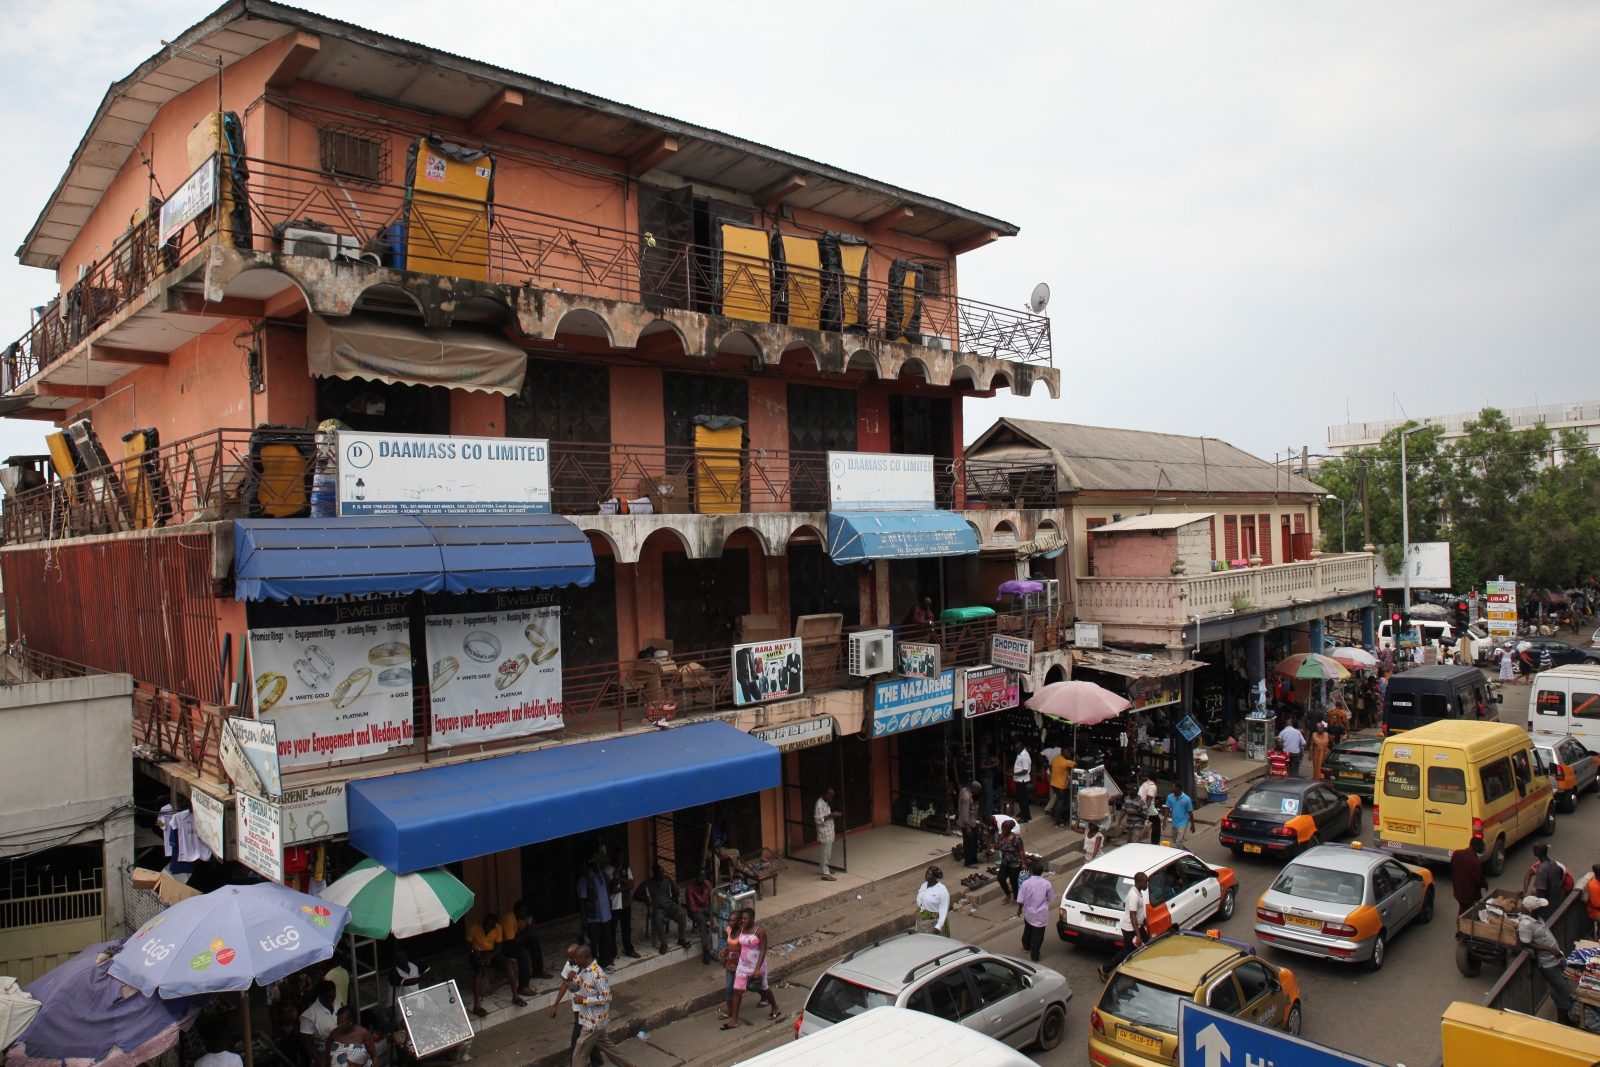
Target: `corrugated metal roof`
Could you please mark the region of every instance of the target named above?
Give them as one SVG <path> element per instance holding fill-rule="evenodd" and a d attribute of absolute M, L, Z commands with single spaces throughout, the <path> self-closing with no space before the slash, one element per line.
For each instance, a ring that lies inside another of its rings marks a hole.
<path fill-rule="evenodd" d="M 163 103 L 215 76 L 215 67 L 180 52 L 180 47 L 220 53 L 229 65 L 289 32 L 298 29 L 322 37 L 324 47 L 299 76 L 304 79 L 464 119 L 472 116 L 504 88 L 519 90 L 525 105 L 501 125 L 504 130 L 623 159 L 662 135 L 678 139 L 679 149 L 656 171 L 754 198 L 798 173 L 805 175 L 805 187 L 784 199 L 787 203 L 863 223 L 900 207 L 912 207 L 914 215 L 892 226 L 896 232 L 937 242 L 957 242 L 992 230 L 1004 237 L 1020 232 L 1016 225 L 823 163 L 563 86 L 266 0 L 233 0 L 174 38 L 172 43 L 110 87 L 57 187 L 16 254 L 24 264 L 54 269 Z"/>
<path fill-rule="evenodd" d="M 1049 454 L 1057 464 L 1063 489 L 1082 491 L 1133 491 L 1154 493 L 1327 495 L 1325 490 L 1310 481 L 1219 439 L 1096 426 L 1001 418 L 966 449 L 968 458 L 991 456 L 1019 459 L 1032 450 Z"/>
<path fill-rule="evenodd" d="M 1143 530 L 1160 530 L 1175 529 L 1193 523 L 1204 522 L 1213 517 L 1213 513 L 1167 513 L 1136 516 L 1097 527 L 1093 531 L 1097 536 L 1101 534 Z"/>

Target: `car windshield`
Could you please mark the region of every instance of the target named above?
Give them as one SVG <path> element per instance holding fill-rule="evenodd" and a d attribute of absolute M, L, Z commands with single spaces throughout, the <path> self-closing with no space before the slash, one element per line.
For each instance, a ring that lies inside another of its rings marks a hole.
<path fill-rule="evenodd" d="M 1341 744 L 1333 749 L 1332 757 L 1344 766 L 1367 771 L 1376 771 L 1380 747 L 1357 742 Z"/>
<path fill-rule="evenodd" d="M 1099 1004 L 1101 1010 L 1130 1023 L 1176 1033 L 1181 1002 L 1192 997 L 1177 991 L 1143 982 L 1118 972 L 1107 986 Z"/>
<path fill-rule="evenodd" d="M 1117 875 L 1110 872 L 1095 870 L 1083 870 L 1067 892 L 1066 899 L 1075 903 L 1097 907 L 1119 909 L 1123 907 L 1127 892 L 1133 885 L 1131 877 Z"/>
<path fill-rule="evenodd" d="M 1250 813 L 1263 813 L 1295 815 L 1300 812 L 1301 797 L 1299 793 L 1266 788 L 1250 789 L 1236 807 L 1240 811 Z"/>
<path fill-rule="evenodd" d="M 847 981 L 835 975 L 827 974 L 816 985 L 805 1008 L 807 1013 L 831 1023 L 837 1023 L 879 1006 L 894 1006 L 896 995 Z"/>
<path fill-rule="evenodd" d="M 1294 862 L 1284 869 L 1271 886 L 1271 890 L 1307 900 L 1356 906 L 1360 904 L 1364 895 L 1364 876 L 1358 873 L 1323 869 Z"/>

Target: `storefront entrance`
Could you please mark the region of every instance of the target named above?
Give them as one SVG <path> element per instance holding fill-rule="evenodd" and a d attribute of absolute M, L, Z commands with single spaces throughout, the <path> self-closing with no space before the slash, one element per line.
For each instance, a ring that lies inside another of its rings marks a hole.
<path fill-rule="evenodd" d="M 844 814 L 843 827 L 845 832 L 874 826 L 874 805 L 870 743 L 855 735 L 837 737 L 833 742 L 784 754 L 784 806 L 786 855 L 807 862 L 809 858 L 795 856 L 801 851 L 810 850 L 817 840 L 814 816 L 816 801 L 829 787 L 835 791 L 832 808 Z M 839 834 L 833 851 L 832 866 L 847 870 L 844 834 Z"/>

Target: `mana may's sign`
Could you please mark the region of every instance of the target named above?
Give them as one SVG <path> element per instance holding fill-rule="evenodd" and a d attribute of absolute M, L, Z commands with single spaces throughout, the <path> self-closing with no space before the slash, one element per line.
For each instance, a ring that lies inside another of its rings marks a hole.
<path fill-rule="evenodd" d="M 934 457 L 927 456 L 829 451 L 828 456 L 828 475 L 831 512 L 918 511 L 935 509 L 934 478 Z"/>
<path fill-rule="evenodd" d="M 549 449 L 547 440 L 407 434 L 369 434 L 341 431 L 337 435 L 339 516 L 414 514 L 522 514 L 550 512 Z"/>

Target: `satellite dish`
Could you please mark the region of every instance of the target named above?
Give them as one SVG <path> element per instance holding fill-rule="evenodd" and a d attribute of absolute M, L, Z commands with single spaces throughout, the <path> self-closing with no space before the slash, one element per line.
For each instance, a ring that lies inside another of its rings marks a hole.
<path fill-rule="evenodd" d="M 1035 285 L 1027 305 L 1030 311 L 1036 314 L 1043 314 L 1048 306 L 1050 298 L 1050 290 L 1047 283 L 1042 282 Z"/>

